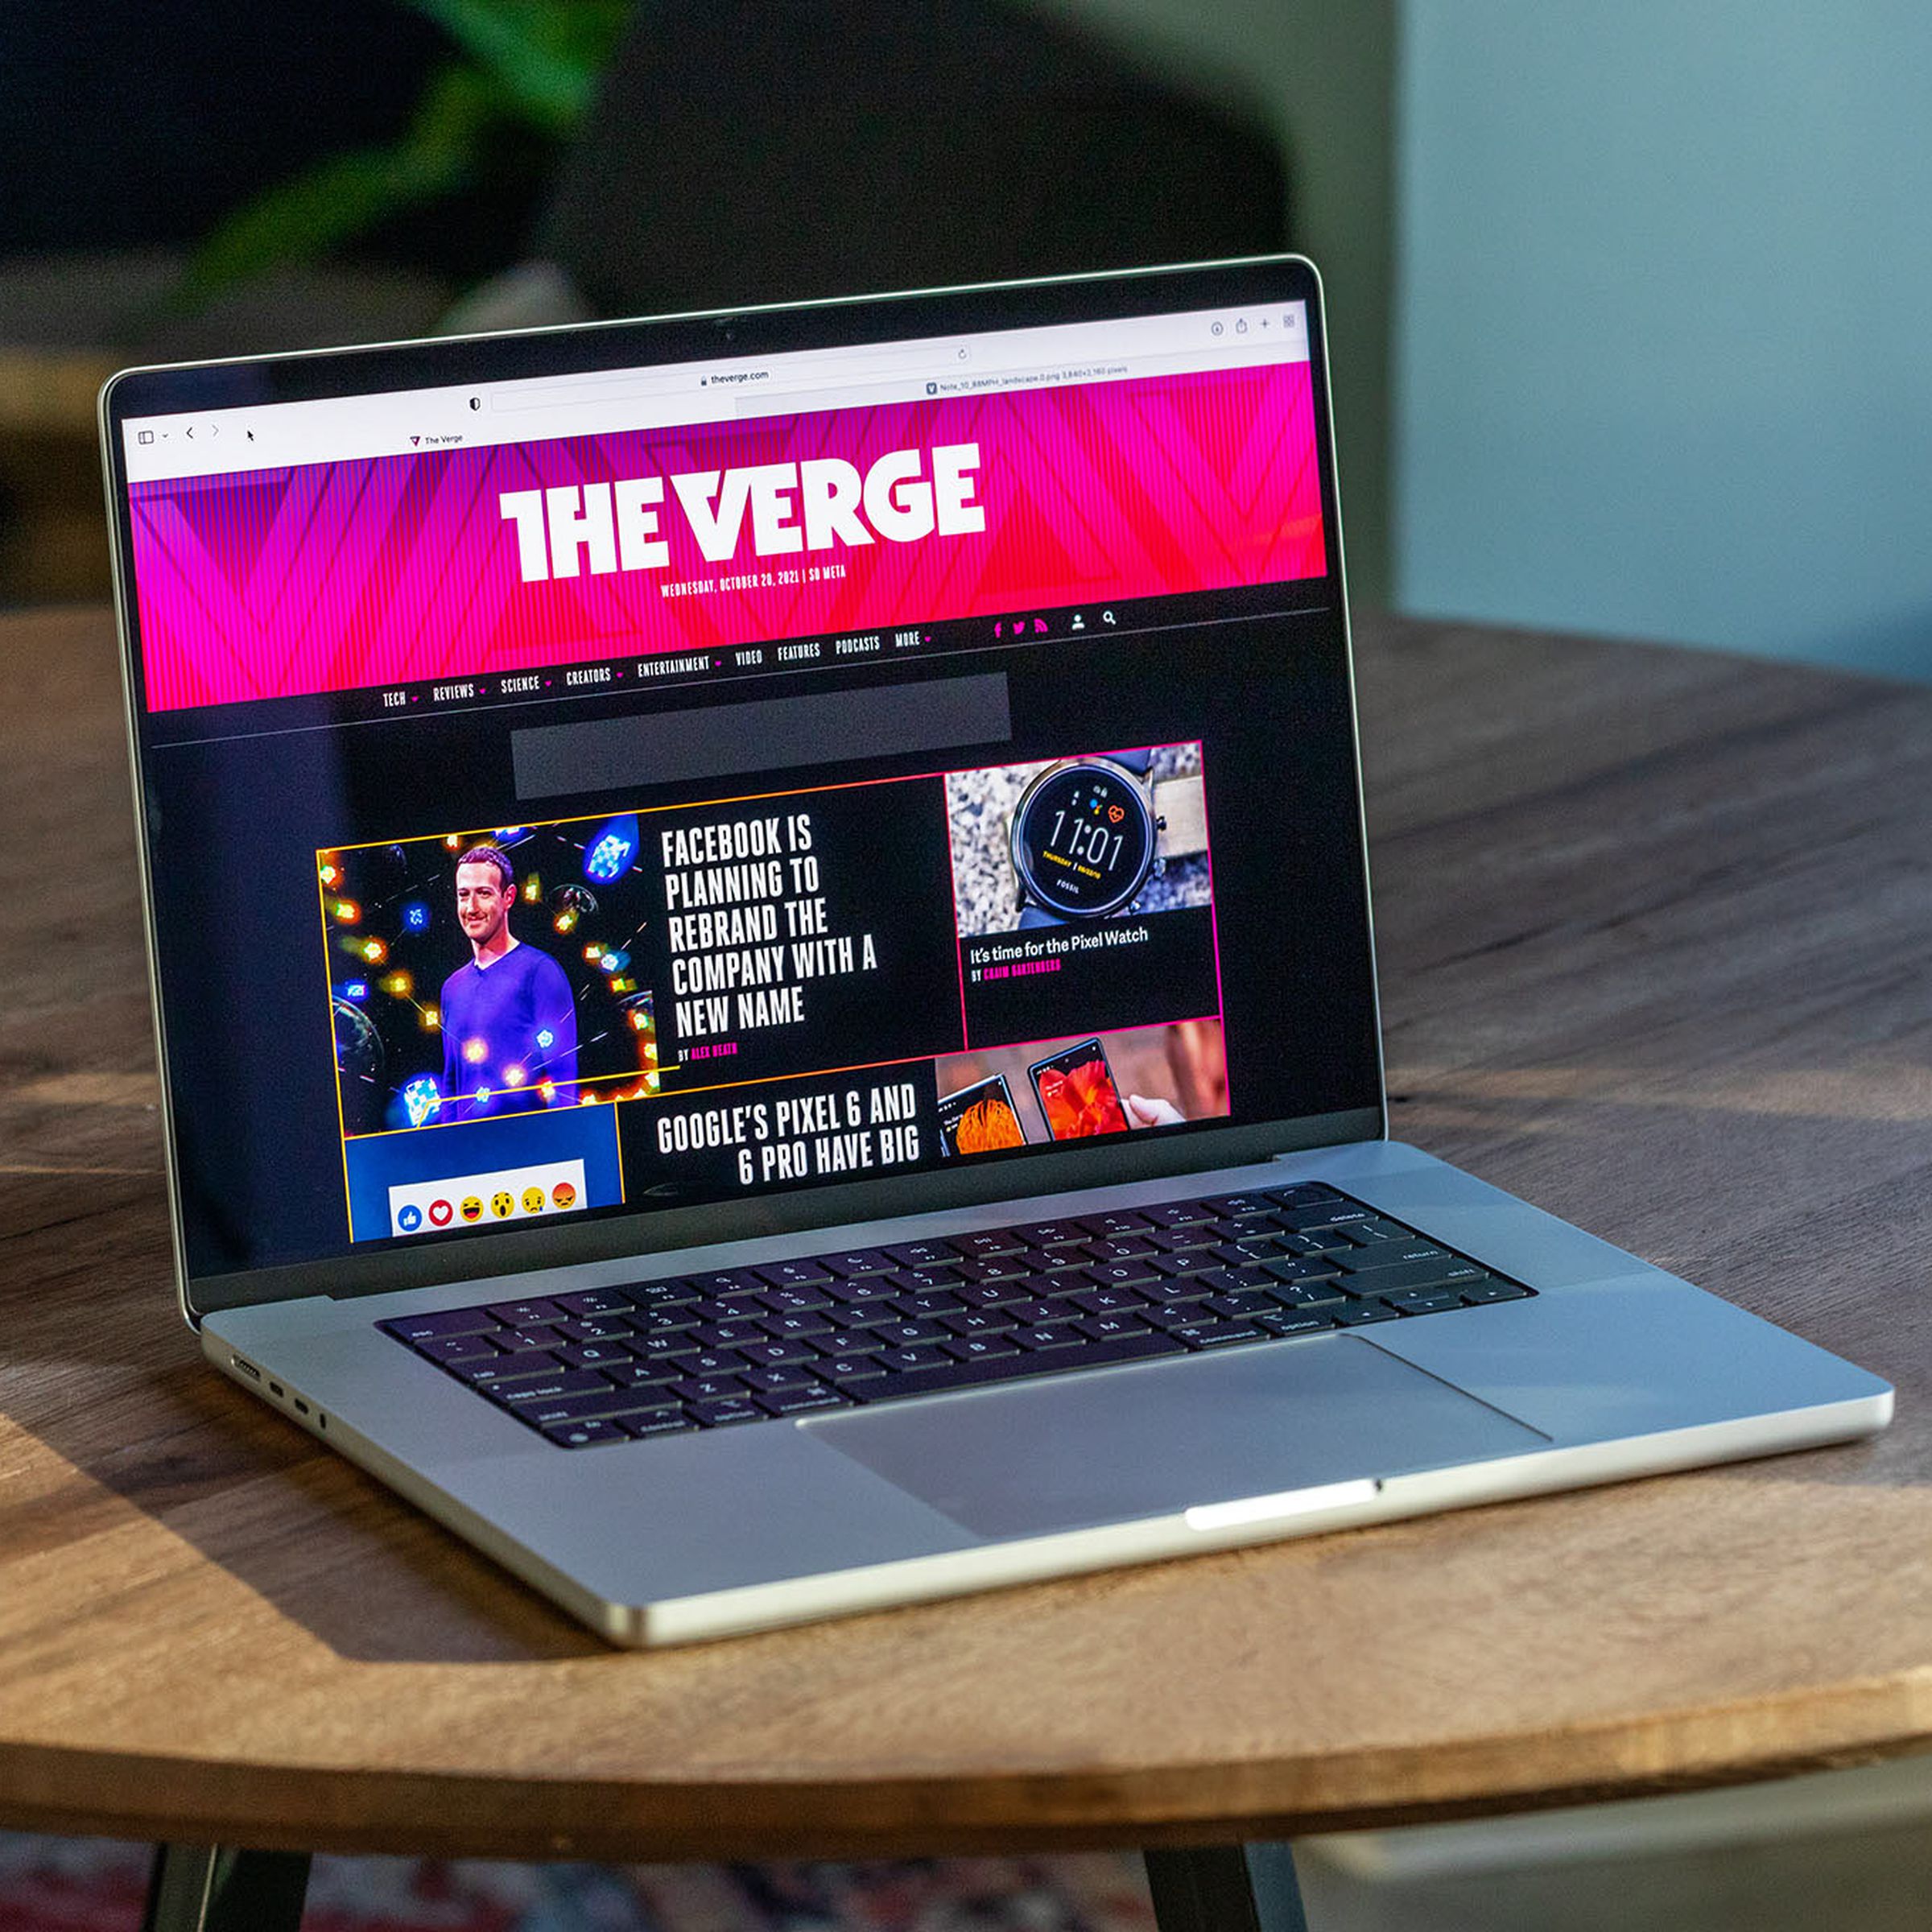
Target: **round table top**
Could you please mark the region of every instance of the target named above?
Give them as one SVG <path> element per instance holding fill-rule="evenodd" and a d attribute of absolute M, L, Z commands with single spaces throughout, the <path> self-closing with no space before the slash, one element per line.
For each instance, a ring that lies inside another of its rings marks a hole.
<path fill-rule="evenodd" d="M 1752 1778 L 1923 1747 L 1932 1736 L 1932 1327 L 1921 1289 L 1932 1074 L 1925 962 L 1932 956 L 1932 693 L 1723 656 L 1383 621 L 1360 639 L 1364 742 L 1395 1131 L 1889 1377 L 1899 1419 L 1873 1442 L 1009 1591 L 671 1652 L 618 1654 L 207 1368 L 174 1311 L 111 621 L 81 610 L 0 620 L 0 1825 L 295 1847 L 659 1858 L 860 1855 L 1275 1836 Z"/>

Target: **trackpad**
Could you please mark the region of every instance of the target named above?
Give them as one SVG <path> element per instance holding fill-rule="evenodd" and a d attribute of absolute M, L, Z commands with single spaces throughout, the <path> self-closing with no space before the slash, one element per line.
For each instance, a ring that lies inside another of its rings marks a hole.
<path fill-rule="evenodd" d="M 1366 1476 L 1373 1477 L 1534 1451 L 1549 1439 L 1473 1397 L 1355 1337 L 1191 1356 L 850 1412 L 803 1424 L 810 1433 L 978 1534 L 995 1538 L 1041 1534 L 1177 1512 L 1186 1508 Z"/>

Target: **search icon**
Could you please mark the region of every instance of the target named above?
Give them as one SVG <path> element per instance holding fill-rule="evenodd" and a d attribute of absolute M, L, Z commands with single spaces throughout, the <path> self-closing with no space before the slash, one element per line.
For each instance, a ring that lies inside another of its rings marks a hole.
<path fill-rule="evenodd" d="M 1116 624 L 1115 616 L 1112 609 L 1104 609 L 1102 613 L 1103 622 L 1109 626 Z"/>

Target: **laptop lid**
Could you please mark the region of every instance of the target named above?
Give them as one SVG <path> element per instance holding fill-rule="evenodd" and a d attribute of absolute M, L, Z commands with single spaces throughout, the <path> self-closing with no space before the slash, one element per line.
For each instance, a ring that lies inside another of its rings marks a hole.
<path fill-rule="evenodd" d="M 297 1294 L 373 1291 L 1216 1166 L 1381 1131 L 1381 1090 L 1345 611 L 1318 283 L 1290 258 L 125 373 L 101 404 L 181 1290 L 189 1314 Z"/>

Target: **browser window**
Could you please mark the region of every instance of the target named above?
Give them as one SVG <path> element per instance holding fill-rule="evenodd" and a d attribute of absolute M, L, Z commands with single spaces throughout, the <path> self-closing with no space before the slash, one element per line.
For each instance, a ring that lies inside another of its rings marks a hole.
<path fill-rule="evenodd" d="M 1307 315 L 1298 303 L 146 417 L 125 422 L 142 766 L 191 1272 L 218 1274 L 501 1229 L 779 1195 L 860 1178 L 1025 1160 L 1069 1141 L 1171 1135 L 1360 1101 L 1342 1079 L 1373 1026 L 1360 993 L 1366 921 L 1358 873 L 1323 860 L 1355 826 L 1334 535 L 1326 526 Z"/>

